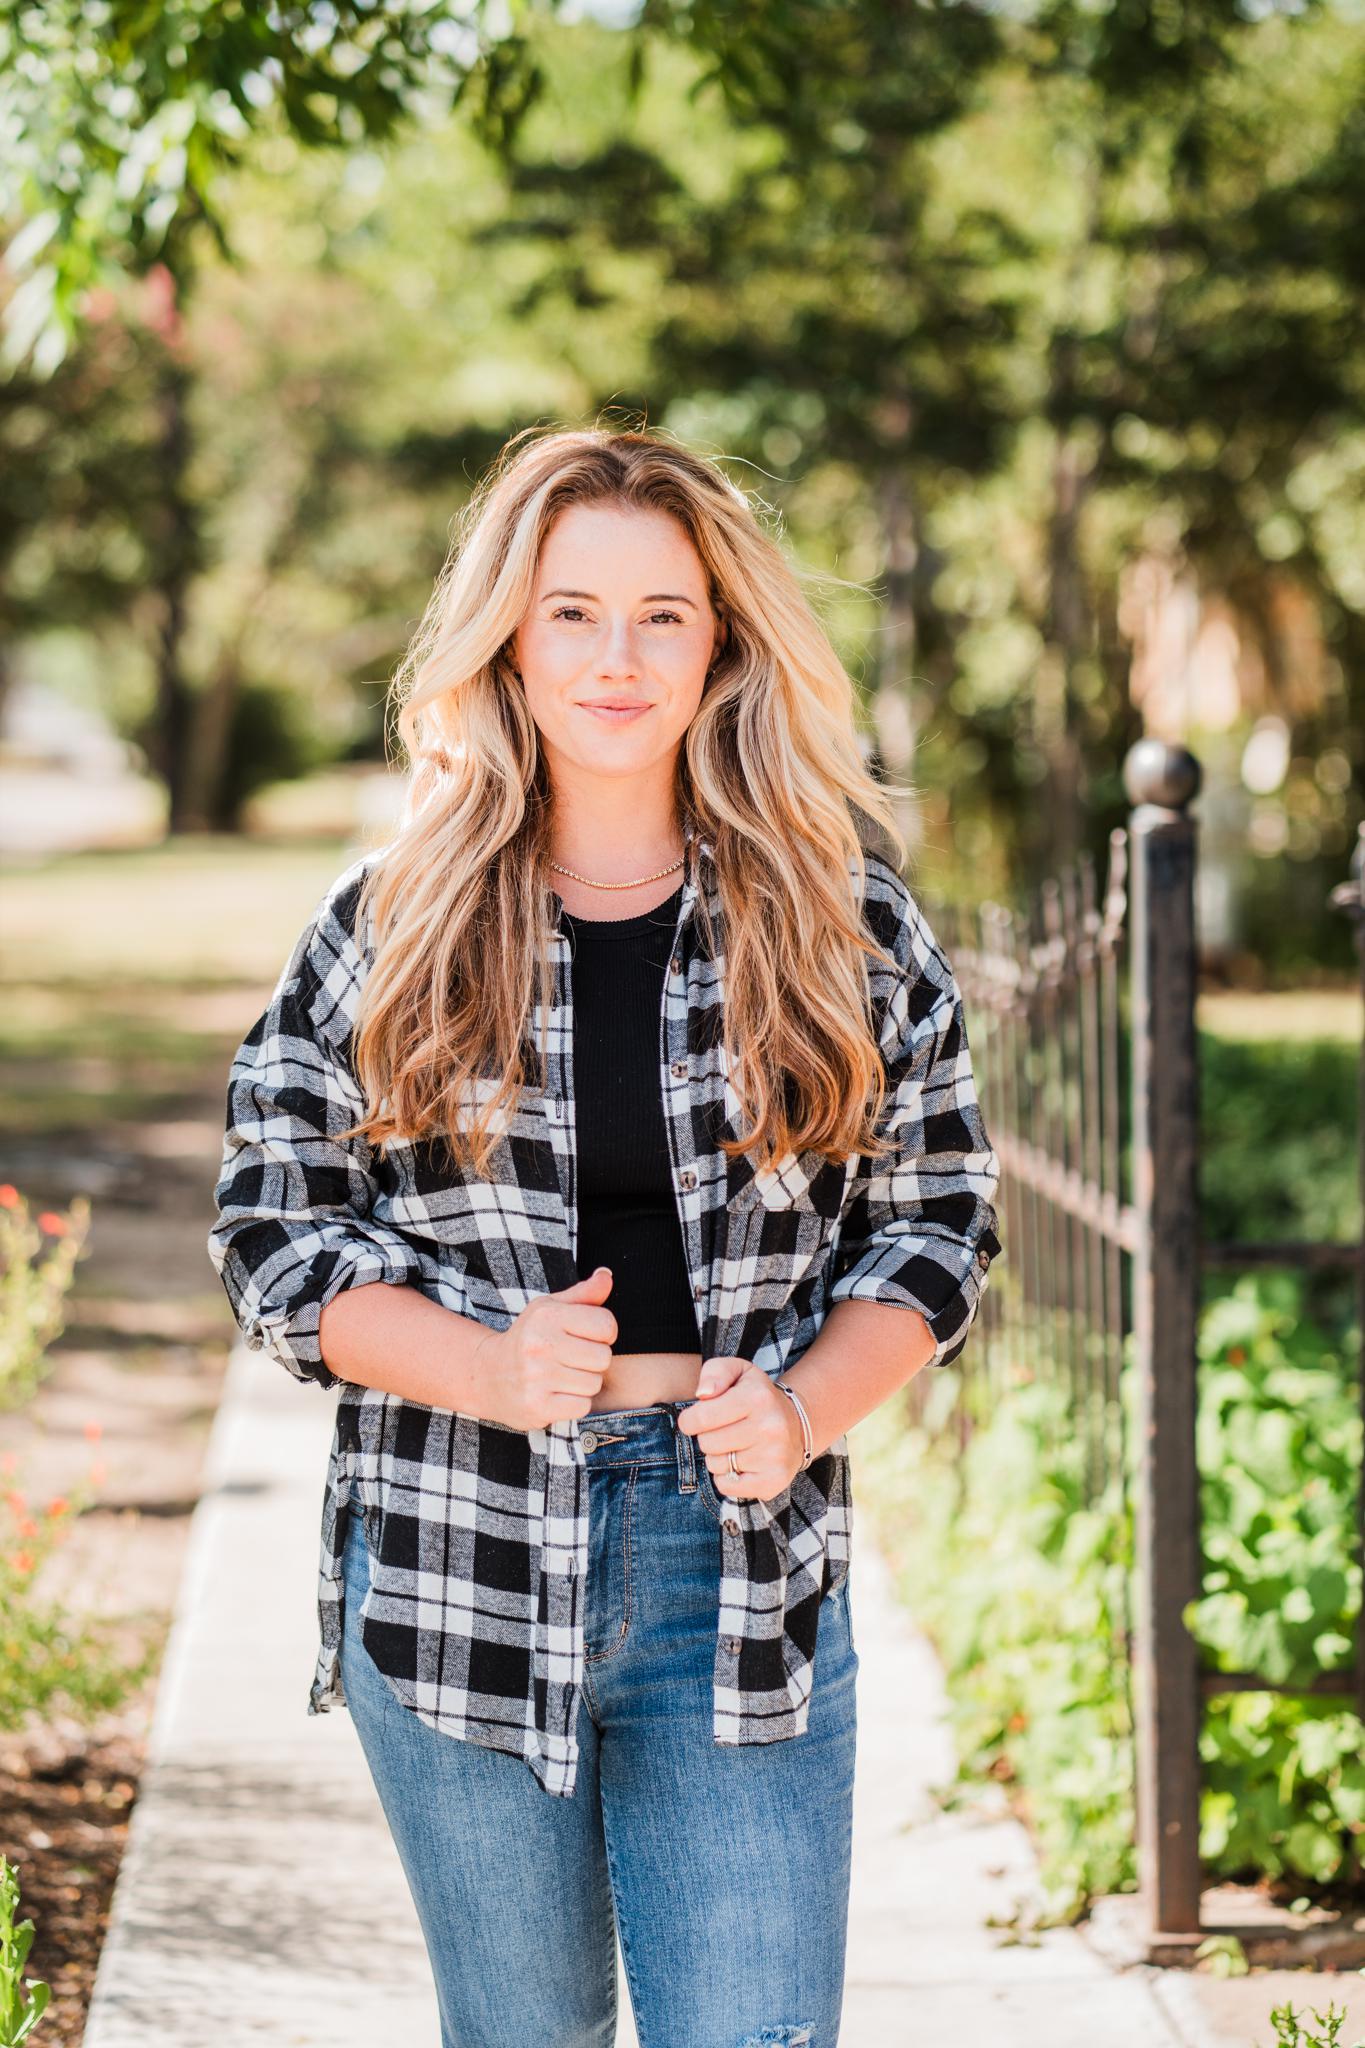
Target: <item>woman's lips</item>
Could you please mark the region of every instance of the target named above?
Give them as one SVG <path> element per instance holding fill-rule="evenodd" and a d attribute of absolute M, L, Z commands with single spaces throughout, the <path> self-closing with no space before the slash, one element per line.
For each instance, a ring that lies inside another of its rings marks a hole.
<path fill-rule="evenodd" d="M 593 704 L 581 704 L 579 707 L 600 721 L 609 724 L 624 724 L 642 715 L 651 708 L 648 704 L 640 704 L 618 707 L 607 704 Z"/>

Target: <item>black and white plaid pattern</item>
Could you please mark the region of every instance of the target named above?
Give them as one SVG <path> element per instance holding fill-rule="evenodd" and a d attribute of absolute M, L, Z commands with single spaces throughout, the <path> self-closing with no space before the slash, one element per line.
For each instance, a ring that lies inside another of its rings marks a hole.
<path fill-rule="evenodd" d="M 454 1311 L 504 1329 L 532 1299 L 578 1278 L 570 940 L 554 932 L 555 991 L 545 1030 L 549 1084 L 504 1115 L 488 1176 L 469 1177 L 424 1141 L 373 1148 L 336 1137 L 363 1109 L 348 1055 L 355 1008 L 372 950 L 355 925 L 364 858 L 329 890 L 230 1069 L 224 1154 L 209 1249 L 246 1339 L 303 1380 L 340 1388 L 323 1509 L 319 1606 L 321 1645 L 308 1711 L 346 1704 L 340 1671 L 342 1556 L 351 1507 L 363 1514 L 373 1582 L 362 1612 L 362 1640 L 398 1698 L 437 1731 L 523 1756 L 547 1793 L 574 1793 L 589 1525 L 587 1472 L 576 1420 L 524 1432 L 337 1379 L 320 1358 L 320 1310 L 348 1285 L 410 1284 Z M 803 1355 L 835 1303 L 852 1297 L 919 1310 L 938 1344 L 932 1363 L 945 1366 L 961 1352 L 996 1252 L 998 1163 L 979 1113 L 961 1002 L 951 969 L 902 877 L 877 852 L 867 852 L 866 924 L 897 967 L 869 966 L 888 1089 L 880 1127 L 902 1141 L 885 1161 L 792 1153 L 762 1174 L 717 1146 L 743 1129 L 721 1042 L 722 961 L 709 957 L 693 909 L 702 887 L 721 931 L 711 847 L 703 840 L 684 883 L 661 1012 L 661 1083 L 702 1356 L 741 1355 L 775 1376 Z M 714 1741 L 734 1745 L 788 1739 L 807 1726 L 820 1602 L 848 1573 L 852 1522 L 847 1439 L 842 1435 L 770 1501 L 724 1498 L 714 1681 Z"/>

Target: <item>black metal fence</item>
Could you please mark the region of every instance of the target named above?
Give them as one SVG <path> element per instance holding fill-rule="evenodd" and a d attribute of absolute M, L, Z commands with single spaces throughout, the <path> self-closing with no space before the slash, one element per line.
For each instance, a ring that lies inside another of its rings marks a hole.
<path fill-rule="evenodd" d="M 1091 1499 L 1115 1488 L 1133 1510 L 1136 1552 L 1125 1627 L 1136 1739 L 1137 1833 L 1145 1918 L 1151 1933 L 1194 1934 L 1200 1930 L 1199 1731 L 1204 1698 L 1235 1689 L 1345 1694 L 1365 1716 L 1365 1626 L 1358 1628 L 1354 1670 L 1324 1673 L 1309 1688 L 1284 1687 L 1259 1674 L 1206 1670 L 1181 1613 L 1201 1592 L 1203 1572 L 1196 1445 L 1197 1343 L 1202 1271 L 1211 1266 L 1356 1267 L 1365 1329 L 1365 1244 L 1204 1242 L 1200 1218 L 1195 899 L 1199 762 L 1185 749 L 1146 739 L 1131 749 L 1123 769 L 1131 819 L 1111 835 L 1102 889 L 1088 855 L 1042 888 L 1026 916 L 989 902 L 969 917 L 949 905 L 925 905 L 962 988 L 985 1119 L 1000 1158 L 1002 1256 L 983 1301 L 970 1367 L 993 1401 L 1020 1379 L 1047 1377 L 1065 1389 L 1070 1427 L 1082 1438 Z M 1346 881 L 1331 900 L 1354 919 L 1365 995 L 1365 826 Z M 1125 1442 L 1120 1376 L 1126 1352 L 1133 1358 L 1135 1443 Z M 1365 1200 L 1365 1058 L 1361 1069 L 1362 1195 Z M 956 1405 L 954 1423 L 965 1441 L 975 1403 Z M 1365 1486 L 1357 1515 L 1358 1558 L 1365 1565 Z"/>

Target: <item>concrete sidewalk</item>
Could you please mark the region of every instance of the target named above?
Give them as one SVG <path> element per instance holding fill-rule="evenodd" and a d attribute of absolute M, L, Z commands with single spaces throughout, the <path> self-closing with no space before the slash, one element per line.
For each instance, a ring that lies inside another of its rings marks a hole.
<path fill-rule="evenodd" d="M 411 1899 L 348 1713 L 306 1714 L 315 1643 L 315 1575 L 322 1490 L 334 1402 L 241 1348 L 228 1369 L 151 1732 L 147 1770 L 135 1807 L 86 2030 L 84 2048 L 440 2048 L 434 1990 Z M 852 1565 L 859 1672 L 859 1759 L 850 1953 L 841 2048 L 922 2048 L 945 2043 L 1021 2048 L 1273 2048 L 1270 2006 L 1289 1996 L 1297 2008 L 1351 2000 L 1352 2043 L 1365 2020 L 1360 1979 L 1269 1974 L 1225 1983 L 1141 1967 L 1116 1975 L 1073 1929 L 1047 1930 L 1030 1946 L 989 1925 L 1035 1891 L 1028 1836 L 1009 1818 L 938 1814 L 927 1788 L 953 1774 L 939 1669 L 927 1644 L 891 1597 L 885 1566 L 865 1536 Z M 618 2048 L 638 2048 L 623 1978 Z"/>

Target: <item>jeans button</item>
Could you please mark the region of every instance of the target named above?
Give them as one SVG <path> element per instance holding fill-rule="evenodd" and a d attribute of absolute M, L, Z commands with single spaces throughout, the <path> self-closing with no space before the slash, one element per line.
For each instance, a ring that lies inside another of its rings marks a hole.
<path fill-rule="evenodd" d="M 580 1440 L 585 1451 L 590 1453 L 597 1447 L 598 1439 L 596 1433 L 591 1430 L 581 1432 Z"/>

